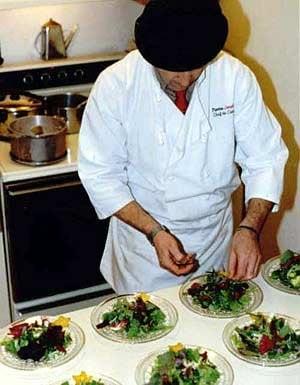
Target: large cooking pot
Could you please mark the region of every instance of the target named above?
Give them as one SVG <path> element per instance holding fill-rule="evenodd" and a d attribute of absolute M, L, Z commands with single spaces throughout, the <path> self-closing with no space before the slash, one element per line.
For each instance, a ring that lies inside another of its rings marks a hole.
<path fill-rule="evenodd" d="M 50 115 L 63 117 L 66 121 L 67 127 L 67 133 L 78 133 L 80 128 L 81 122 L 82 117 L 87 100 L 86 96 L 78 94 L 67 93 L 65 94 L 61 94 L 53 95 L 45 97 L 45 104 L 46 114 Z"/>
<path fill-rule="evenodd" d="M 10 134 L 8 129 L 11 123 L 16 119 L 21 117 L 33 115 L 42 114 L 44 109 L 43 104 L 43 99 L 40 97 L 31 93 L 22 91 L 0 91 L 0 140 L 10 140 Z"/>
<path fill-rule="evenodd" d="M 12 122 L 9 127 L 9 131 L 11 135 L 11 155 L 12 159 L 20 163 L 36 166 L 50 164 L 56 162 L 66 155 L 66 132 L 67 130 L 65 121 L 61 118 L 41 115 L 35 115 L 20 118 Z"/>

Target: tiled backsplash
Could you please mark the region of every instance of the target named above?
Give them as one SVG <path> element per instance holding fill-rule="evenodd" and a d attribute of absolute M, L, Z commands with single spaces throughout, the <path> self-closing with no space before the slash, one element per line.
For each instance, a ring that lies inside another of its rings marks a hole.
<path fill-rule="evenodd" d="M 62 25 L 66 35 L 74 24 L 78 24 L 79 28 L 67 52 L 69 57 L 104 52 L 124 50 L 133 34 L 134 23 L 136 18 L 142 10 L 142 6 L 131 0 L 103 0 L 98 2 L 93 2 L 84 1 L 80 3 L 46 6 L 41 6 L 0 11 L 0 39 L 2 55 L 6 64 L 10 64 L 39 59 L 39 54 L 35 48 L 35 41 L 36 37 L 41 30 L 41 26 L 51 18 L 58 22 Z"/>

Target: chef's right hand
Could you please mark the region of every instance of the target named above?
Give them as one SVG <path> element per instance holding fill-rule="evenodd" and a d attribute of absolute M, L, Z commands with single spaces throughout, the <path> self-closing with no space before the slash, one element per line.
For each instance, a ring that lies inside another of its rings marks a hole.
<path fill-rule="evenodd" d="M 177 276 L 185 275 L 197 270 L 199 264 L 197 259 L 195 258 L 195 254 L 190 253 L 186 253 L 180 241 L 172 234 L 165 231 L 161 231 L 154 237 L 153 243 L 155 247 L 159 262 L 160 266 L 165 269 Z"/>

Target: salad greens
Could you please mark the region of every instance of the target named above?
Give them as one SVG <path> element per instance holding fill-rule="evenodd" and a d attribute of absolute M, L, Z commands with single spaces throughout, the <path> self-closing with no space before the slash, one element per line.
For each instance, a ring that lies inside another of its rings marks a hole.
<path fill-rule="evenodd" d="M 49 361 L 58 355 L 65 354 L 67 346 L 71 343 L 72 339 L 67 330 L 70 319 L 61 316 L 51 323 L 47 318 L 41 319 L 41 322 L 36 321 L 32 323 L 23 322 L 14 324 L 13 326 L 9 328 L 9 332 L 5 338 L 0 343 L 4 347 L 6 351 L 23 360 L 44 361 Z"/>
<path fill-rule="evenodd" d="M 70 382 L 71 381 L 66 381 L 61 384 L 62 385 L 106 385 L 100 380 L 102 379 L 96 379 L 86 373 L 87 372 L 81 371 L 81 373 L 77 375 L 72 376 L 74 381 Z"/>
<path fill-rule="evenodd" d="M 150 378 L 146 385 L 213 385 L 217 384 L 220 377 L 220 373 L 216 367 L 208 358 L 207 352 L 200 353 L 198 349 L 185 347 L 179 343 L 173 346 L 170 346 L 168 351 L 157 356 L 151 371 Z"/>
<path fill-rule="evenodd" d="M 251 300 L 251 290 L 252 290 L 247 282 L 235 281 L 227 278 L 223 272 L 217 272 L 213 271 L 207 273 L 204 277 L 204 283 L 199 282 L 195 282 L 187 289 L 187 295 L 191 296 L 194 304 L 201 306 L 203 309 L 207 309 L 214 312 L 220 312 L 218 313 L 227 312 L 238 313 L 244 310 L 249 304 Z"/>
<path fill-rule="evenodd" d="M 296 289 L 300 289 L 300 254 L 297 253 L 290 250 L 286 250 L 280 257 L 280 267 L 271 273 L 271 278 L 281 283 L 286 286 Z"/>
<path fill-rule="evenodd" d="M 149 294 L 141 293 L 133 301 L 123 298 L 118 299 L 113 305 L 112 310 L 103 314 L 102 318 L 102 322 L 95 326 L 99 329 L 107 327 L 116 332 L 117 333 L 124 334 L 128 338 L 135 338 L 144 336 L 150 333 L 167 329 L 166 321 L 166 317 L 160 308 L 151 302 Z"/>
<path fill-rule="evenodd" d="M 293 330 L 286 319 L 274 316 L 270 318 L 260 313 L 250 314 L 252 322 L 242 328 L 236 327 L 231 337 L 231 341 L 236 348 L 243 356 L 250 357 L 255 357 L 266 358 L 270 360 L 283 361 L 288 359 L 300 357 L 300 330 Z"/>

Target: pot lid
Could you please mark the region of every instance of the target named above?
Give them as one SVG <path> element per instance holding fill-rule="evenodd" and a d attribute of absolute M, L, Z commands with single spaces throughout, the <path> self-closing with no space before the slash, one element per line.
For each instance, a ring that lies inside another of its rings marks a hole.
<path fill-rule="evenodd" d="M 4 109 L 12 111 L 20 110 L 27 111 L 37 107 L 40 107 L 42 104 L 42 100 L 39 99 L 39 98 L 29 94 L 29 93 L 25 94 L 19 93 L 4 93 L 0 92 L 0 109 Z"/>

